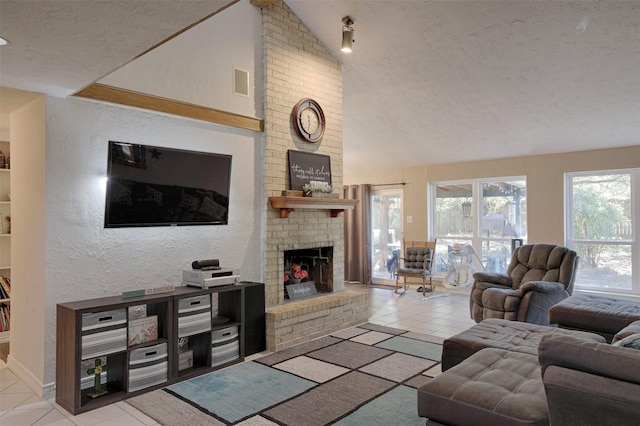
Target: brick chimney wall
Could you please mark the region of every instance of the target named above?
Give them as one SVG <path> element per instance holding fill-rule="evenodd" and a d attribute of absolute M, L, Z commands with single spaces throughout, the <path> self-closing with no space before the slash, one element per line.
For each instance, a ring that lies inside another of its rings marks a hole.
<path fill-rule="evenodd" d="M 264 174 L 266 219 L 265 226 L 264 276 L 267 308 L 284 302 L 283 269 L 283 250 L 333 246 L 333 291 L 344 290 L 344 212 L 333 219 L 326 210 L 295 210 L 286 218 L 280 218 L 279 210 L 271 208 L 267 197 L 282 195 L 282 191 L 289 189 L 287 150 L 305 151 L 331 156 L 332 189 L 342 197 L 343 172 L 342 117 L 342 85 L 341 64 L 305 26 L 283 1 L 278 1 L 263 9 L 263 54 L 265 82 L 264 106 L 265 118 Z M 312 98 L 320 104 L 324 112 L 327 124 L 323 138 L 315 144 L 306 143 L 297 136 L 292 125 L 291 114 L 294 105 L 302 98 Z M 341 27 L 338 21 L 335 25 L 338 36 Z"/>

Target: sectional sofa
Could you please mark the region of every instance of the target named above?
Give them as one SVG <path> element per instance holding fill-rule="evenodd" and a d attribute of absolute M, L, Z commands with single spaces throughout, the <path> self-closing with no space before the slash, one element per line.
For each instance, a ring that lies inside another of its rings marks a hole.
<path fill-rule="evenodd" d="M 640 347 L 640 321 L 632 322 L 615 334 L 609 343 L 601 334 L 497 319 L 487 319 L 458 335 L 446 340 L 443 347 L 443 372 L 418 389 L 418 414 L 427 419 L 427 425 L 493 426 L 516 425 L 640 425 L 640 351 L 633 345 Z"/>

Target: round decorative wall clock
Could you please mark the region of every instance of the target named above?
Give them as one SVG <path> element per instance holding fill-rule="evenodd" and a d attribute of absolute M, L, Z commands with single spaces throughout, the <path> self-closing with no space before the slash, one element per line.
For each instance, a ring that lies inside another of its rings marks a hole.
<path fill-rule="evenodd" d="M 314 143 L 320 140 L 325 132 L 326 124 L 325 117 L 322 109 L 318 103 L 312 99 L 304 98 L 299 101 L 295 106 L 292 113 L 293 126 L 300 137 L 309 142 Z"/>

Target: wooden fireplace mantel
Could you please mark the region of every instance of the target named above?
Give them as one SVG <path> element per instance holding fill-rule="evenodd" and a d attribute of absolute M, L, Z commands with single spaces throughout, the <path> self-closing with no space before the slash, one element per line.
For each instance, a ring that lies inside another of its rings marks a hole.
<path fill-rule="evenodd" d="M 359 200 L 350 200 L 333 198 L 300 197 L 296 196 L 277 196 L 268 198 L 273 209 L 280 209 L 280 218 L 288 218 L 290 212 L 296 209 L 325 209 L 330 211 L 331 217 L 335 218 L 337 215 L 345 210 L 353 210 Z"/>

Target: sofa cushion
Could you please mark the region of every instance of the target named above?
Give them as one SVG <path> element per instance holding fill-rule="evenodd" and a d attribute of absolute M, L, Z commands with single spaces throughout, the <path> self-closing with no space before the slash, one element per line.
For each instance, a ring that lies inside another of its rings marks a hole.
<path fill-rule="evenodd" d="M 519 288 L 521 284 L 531 281 L 539 281 L 560 282 L 567 286 L 571 283 L 574 271 L 576 252 L 565 247 L 551 244 L 528 244 L 521 247 L 515 251 L 509 268 L 513 267 L 510 273 L 513 283 L 513 288 Z"/>
<path fill-rule="evenodd" d="M 635 321 L 625 327 L 617 333 L 615 335 L 613 338 L 612 343 L 614 343 L 625 338 L 625 337 L 629 336 L 633 334 L 640 334 L 640 321 Z"/>
<path fill-rule="evenodd" d="M 611 297 L 586 295 L 573 295 L 555 305 L 549 309 L 549 323 L 556 324 L 562 327 L 596 332 L 606 337 L 608 341 L 612 341 L 613 336 L 619 331 L 633 322 L 640 319 L 640 303 Z"/>
<path fill-rule="evenodd" d="M 640 333 L 636 333 L 638 334 L 632 334 L 620 340 L 617 341 L 612 345 L 627 348 L 636 349 L 640 349 Z"/>
<path fill-rule="evenodd" d="M 481 350 L 470 357 L 464 362 L 439 375 L 418 389 L 418 415 L 440 423 L 464 426 L 525 425 L 548 425 L 548 410 L 537 357 L 533 355 L 489 348 Z"/>
<path fill-rule="evenodd" d="M 410 275 L 423 276 L 427 276 L 431 275 L 429 270 L 412 268 L 397 268 L 397 273 L 401 275 Z"/>
<path fill-rule="evenodd" d="M 442 370 L 445 371 L 461 362 L 479 350 L 486 348 L 497 348 L 534 355 L 538 353 L 538 345 L 542 337 L 547 334 L 574 335 L 596 342 L 606 342 L 603 337 L 596 334 L 564 329 L 548 326 L 490 318 L 483 321 L 460 333 L 445 340 L 443 345 Z"/>
<path fill-rule="evenodd" d="M 424 270 L 430 270 L 431 266 L 429 263 L 432 257 L 432 249 L 429 247 L 406 247 L 404 260 L 403 267 L 399 269 L 415 270 L 419 270 L 421 274 L 424 273 Z"/>

